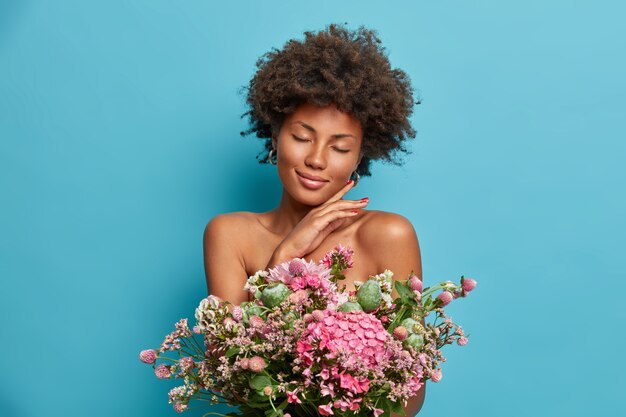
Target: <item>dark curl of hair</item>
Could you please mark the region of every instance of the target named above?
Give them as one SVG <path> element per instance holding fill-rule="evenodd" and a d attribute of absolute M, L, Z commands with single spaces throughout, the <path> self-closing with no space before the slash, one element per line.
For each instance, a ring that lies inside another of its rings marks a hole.
<path fill-rule="evenodd" d="M 248 116 L 250 128 L 241 135 L 255 133 L 257 137 L 266 139 L 265 148 L 257 158 L 261 163 L 268 163 L 268 153 L 272 147 L 271 140 L 273 132 L 278 132 L 286 116 L 293 113 L 299 104 L 306 102 L 320 106 L 325 106 L 334 103 L 340 111 L 350 114 L 360 121 L 363 133 L 362 150 L 363 157 L 357 169 L 360 176 L 371 176 L 370 165 L 371 160 L 382 160 L 397 164 L 396 151 L 408 152 L 403 145 L 403 140 L 416 137 L 409 120 L 414 105 L 413 92 L 408 75 L 400 69 L 392 69 L 383 46 L 375 31 L 360 27 L 355 31 L 350 31 L 341 25 L 331 24 L 324 30 L 316 33 L 307 31 L 303 41 L 289 40 L 281 50 L 274 48 L 256 61 L 257 71 L 247 87 L 247 100 L 248 110 L 242 117 Z"/>

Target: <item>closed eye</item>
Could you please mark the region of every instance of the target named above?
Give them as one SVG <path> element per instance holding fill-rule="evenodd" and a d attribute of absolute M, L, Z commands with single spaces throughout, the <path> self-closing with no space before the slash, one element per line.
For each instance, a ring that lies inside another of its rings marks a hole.
<path fill-rule="evenodd" d="M 350 150 L 341 149 L 339 148 L 333 147 L 333 149 L 341 153 L 348 153 Z"/>
<path fill-rule="evenodd" d="M 303 138 L 302 138 L 292 134 L 293 138 L 298 141 L 303 142 L 307 142 L 310 140 Z"/>

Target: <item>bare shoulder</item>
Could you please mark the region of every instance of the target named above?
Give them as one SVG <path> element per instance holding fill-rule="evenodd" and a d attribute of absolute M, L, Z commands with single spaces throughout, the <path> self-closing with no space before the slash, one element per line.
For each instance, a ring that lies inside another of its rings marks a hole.
<path fill-rule="evenodd" d="M 248 212 L 232 212 L 230 213 L 225 213 L 217 215 L 210 220 L 206 226 L 204 233 L 205 239 L 212 237 L 218 237 L 225 235 L 231 237 L 247 229 L 251 224 L 255 224 L 255 220 L 254 213 Z"/>
<path fill-rule="evenodd" d="M 392 240 L 417 239 L 415 230 L 411 222 L 405 217 L 396 213 L 381 211 L 369 211 L 363 220 L 363 223 L 359 231 L 362 239 L 386 242 Z"/>
<path fill-rule="evenodd" d="M 411 222 L 404 216 L 395 213 L 380 211 L 372 211 L 367 213 L 359 230 L 359 240 L 368 257 L 374 261 L 379 271 L 390 269 L 400 277 L 406 277 L 410 273 L 415 273 L 421 277 L 421 255 L 417 235 Z"/>

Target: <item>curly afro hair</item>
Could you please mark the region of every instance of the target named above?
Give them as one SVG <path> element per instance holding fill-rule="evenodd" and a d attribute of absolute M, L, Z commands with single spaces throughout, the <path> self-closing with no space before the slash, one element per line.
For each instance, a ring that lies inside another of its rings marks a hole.
<path fill-rule="evenodd" d="M 353 32 L 341 25 L 331 24 L 324 30 L 316 33 L 307 31 L 303 41 L 289 40 L 281 50 L 274 48 L 256 61 L 257 70 L 247 88 L 247 111 L 242 117 L 248 116 L 250 127 L 247 131 L 241 132 L 242 137 L 254 133 L 259 138 L 266 139 L 265 148 L 257 158 L 261 163 L 267 163 L 273 132 L 277 134 L 286 116 L 294 112 L 299 104 L 306 102 L 320 106 L 325 106 L 334 103 L 339 110 L 351 114 L 360 121 L 363 133 L 362 150 L 363 157 L 356 171 L 362 176 L 371 176 L 370 166 L 371 160 L 384 160 L 398 165 L 396 151 L 408 152 L 402 142 L 416 136 L 409 120 L 414 105 L 420 102 L 413 99 L 413 92 L 408 75 L 400 69 L 392 69 L 384 48 L 375 31 L 361 27 Z"/>

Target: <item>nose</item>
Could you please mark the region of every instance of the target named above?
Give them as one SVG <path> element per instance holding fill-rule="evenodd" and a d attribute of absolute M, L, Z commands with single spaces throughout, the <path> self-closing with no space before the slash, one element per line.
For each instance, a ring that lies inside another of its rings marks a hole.
<path fill-rule="evenodd" d="M 320 146 L 312 146 L 310 150 L 305 159 L 305 165 L 313 169 L 320 170 L 324 169 L 326 166 L 326 159 L 325 150 Z"/>

